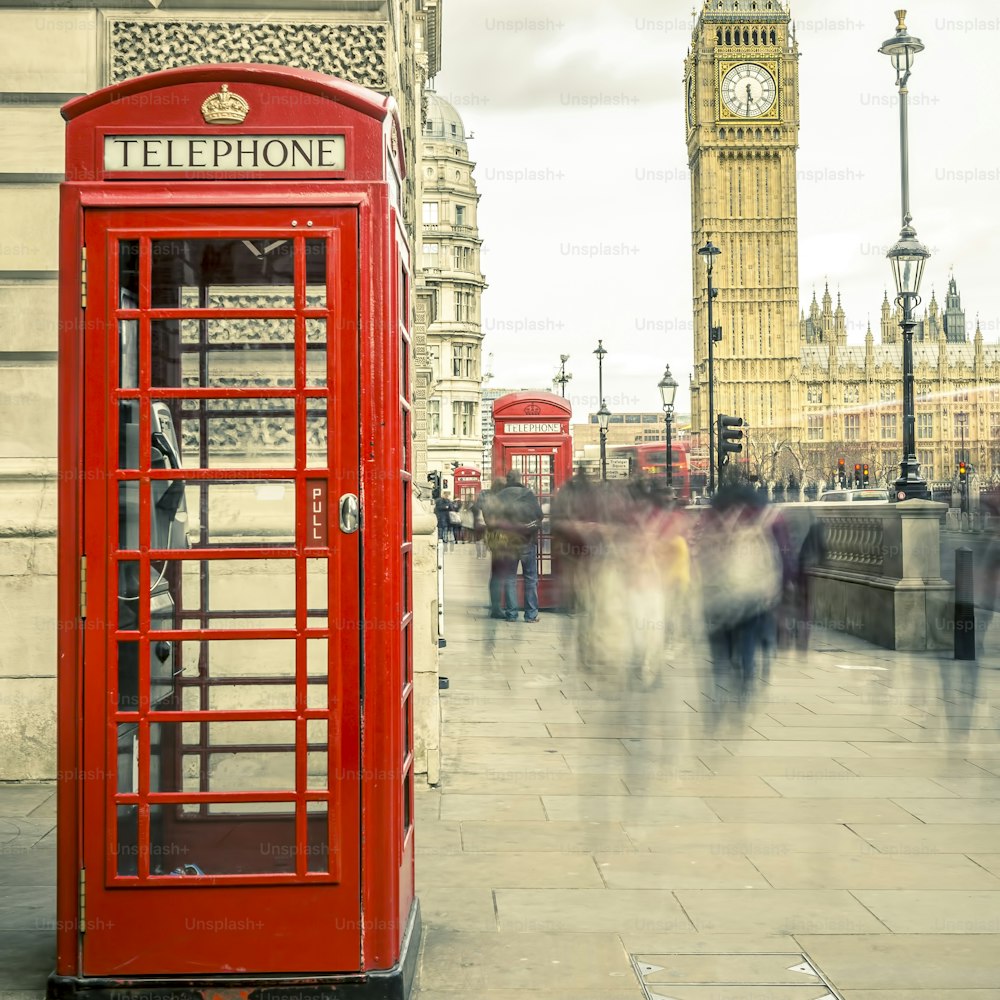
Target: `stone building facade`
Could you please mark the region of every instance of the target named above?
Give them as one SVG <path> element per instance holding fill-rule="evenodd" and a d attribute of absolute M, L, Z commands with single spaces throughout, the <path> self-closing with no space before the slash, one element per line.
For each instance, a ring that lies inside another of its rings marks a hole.
<path fill-rule="evenodd" d="M 418 249 L 420 282 L 416 290 L 421 327 L 426 330 L 429 377 L 426 405 L 427 470 L 448 474 L 454 465 L 480 467 L 483 453 L 481 429 L 482 350 L 481 297 L 486 284 L 480 269 L 480 241 L 478 227 L 478 194 L 473 174 L 475 164 L 470 160 L 464 124 L 452 105 L 434 92 L 428 90 L 426 115 L 421 136 L 422 204 L 422 238 Z"/>
<path fill-rule="evenodd" d="M 803 398 L 804 438 L 789 445 L 786 464 L 798 465 L 804 477 L 814 480 L 829 480 L 841 456 L 848 464 L 867 463 L 880 484 L 890 483 L 898 476 L 902 447 L 902 377 L 901 310 L 883 299 L 878 343 L 869 325 L 863 345 L 848 345 L 846 331 L 849 324 L 839 299 L 834 309 L 828 287 L 819 306 L 814 295 L 809 311 L 801 320 L 802 348 L 798 379 Z M 959 460 L 969 462 L 978 473 L 981 483 L 1000 480 L 1000 344 L 986 344 L 978 324 L 970 342 L 955 276 L 949 278 L 945 309 L 941 310 L 934 292 L 914 332 L 915 424 L 917 455 L 924 478 L 930 482 L 953 480 Z"/>
<path fill-rule="evenodd" d="M 255 62 L 290 65 L 335 75 L 395 97 L 401 111 L 408 174 L 403 203 L 412 246 L 419 242 L 421 104 L 425 80 L 437 72 L 440 55 L 440 0 L 284 0 L 223 5 L 208 2 L 163 0 L 154 6 L 134 0 L 105 7 L 90 0 L 64 0 L 57 7 L 5 4 L 0 11 L 0 219 L 0 490 L 0 617 L 8 626 L 0 637 L 0 742 L 4 747 L 0 779 L 51 778 L 55 773 L 55 593 L 58 229 L 59 182 L 63 179 L 63 121 L 58 110 L 67 100 L 136 75 L 198 63 Z"/>

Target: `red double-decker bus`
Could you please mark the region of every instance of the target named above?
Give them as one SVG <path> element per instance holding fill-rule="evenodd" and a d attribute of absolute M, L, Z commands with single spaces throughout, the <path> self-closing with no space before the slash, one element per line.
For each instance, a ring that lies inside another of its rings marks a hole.
<path fill-rule="evenodd" d="M 629 476 L 644 475 L 659 478 L 665 478 L 666 471 L 665 467 L 666 447 L 665 441 L 628 445 L 615 445 L 607 448 L 608 457 L 625 458 L 629 459 Z M 688 502 L 691 498 L 691 484 L 689 462 L 689 447 L 687 442 L 672 442 L 672 485 L 677 498 Z"/>

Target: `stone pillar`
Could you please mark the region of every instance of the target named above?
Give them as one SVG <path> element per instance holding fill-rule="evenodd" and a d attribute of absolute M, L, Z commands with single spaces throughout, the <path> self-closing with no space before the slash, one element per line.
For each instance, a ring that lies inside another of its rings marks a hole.
<path fill-rule="evenodd" d="M 414 774 L 425 774 L 428 784 L 435 785 L 440 781 L 440 742 L 441 720 L 438 680 L 439 676 L 437 620 L 437 593 L 436 520 L 428 505 L 413 494 L 413 598 L 414 620 L 413 636 L 414 720 Z"/>
<path fill-rule="evenodd" d="M 940 576 L 940 518 L 946 509 L 941 503 L 916 499 L 892 504 L 848 503 L 816 513 L 826 528 L 827 553 L 822 565 L 811 572 L 814 585 L 814 615 L 816 622 L 848 632 L 887 648 L 899 650 L 951 649 L 953 587 Z"/>

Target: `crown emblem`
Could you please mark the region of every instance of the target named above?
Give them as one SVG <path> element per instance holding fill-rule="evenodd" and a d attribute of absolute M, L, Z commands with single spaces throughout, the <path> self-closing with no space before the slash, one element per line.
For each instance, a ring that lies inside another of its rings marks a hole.
<path fill-rule="evenodd" d="M 541 413 L 541 409 L 536 403 L 530 403 L 525 406 L 525 414 L 531 416 L 536 416 Z"/>
<path fill-rule="evenodd" d="M 229 91 L 228 84 L 222 84 L 221 90 L 208 97 L 201 106 L 201 112 L 206 123 L 211 124 L 238 124 L 244 121 L 249 111 L 249 104 L 245 99 L 236 94 Z"/>

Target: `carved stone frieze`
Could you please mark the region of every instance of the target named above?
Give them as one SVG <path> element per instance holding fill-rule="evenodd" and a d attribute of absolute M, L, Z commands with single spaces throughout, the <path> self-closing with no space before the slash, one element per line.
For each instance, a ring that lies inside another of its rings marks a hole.
<path fill-rule="evenodd" d="M 327 22 L 184 19 L 173 20 L 119 17 L 107 20 L 109 61 L 108 82 L 114 83 L 160 70 L 198 64 L 232 62 L 290 65 L 333 75 L 376 90 L 388 90 L 385 54 L 387 41 L 385 24 L 375 23 L 332 24 Z"/>

